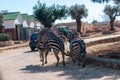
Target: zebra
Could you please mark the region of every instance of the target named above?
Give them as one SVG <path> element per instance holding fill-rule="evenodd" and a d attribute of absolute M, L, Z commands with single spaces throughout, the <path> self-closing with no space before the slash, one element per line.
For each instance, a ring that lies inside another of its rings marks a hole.
<path fill-rule="evenodd" d="M 64 59 L 65 55 L 69 56 L 65 53 L 65 49 L 63 41 L 56 35 L 54 34 L 56 33 L 54 33 L 50 30 L 46 28 L 44 28 L 38 33 L 37 42 L 37 47 L 40 55 L 40 59 L 42 63 L 43 66 L 44 64 L 44 55 L 45 57 L 45 64 L 47 64 L 47 56 L 49 52 L 49 50 L 50 52 L 52 48 L 54 53 L 54 54 L 57 60 L 56 66 L 58 66 L 59 62 L 59 58 L 58 54 L 61 50 L 63 62 L 63 66 L 65 66 L 65 60 Z"/>
<path fill-rule="evenodd" d="M 77 32 L 74 33 L 72 32 L 68 34 L 68 40 L 70 44 L 69 49 L 70 49 L 70 53 L 69 53 L 74 63 L 75 63 L 77 59 L 78 64 L 79 66 L 82 59 L 83 65 L 82 63 L 82 67 L 85 67 L 86 63 L 86 56 L 85 58 L 86 52 L 86 45 L 84 41 L 84 39 L 83 41 L 79 33 Z"/>

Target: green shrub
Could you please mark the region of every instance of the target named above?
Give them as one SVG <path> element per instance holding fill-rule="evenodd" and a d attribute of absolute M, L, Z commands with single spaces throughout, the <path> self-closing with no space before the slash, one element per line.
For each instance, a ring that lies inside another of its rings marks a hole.
<path fill-rule="evenodd" d="M 7 34 L 1 33 L 0 36 L 0 41 L 6 41 L 10 40 L 10 36 Z"/>

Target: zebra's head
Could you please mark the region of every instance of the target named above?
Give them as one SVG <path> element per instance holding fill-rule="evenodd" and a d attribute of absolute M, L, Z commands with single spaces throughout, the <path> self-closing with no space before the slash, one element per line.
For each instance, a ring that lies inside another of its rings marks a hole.
<path fill-rule="evenodd" d="M 80 38 L 81 40 L 81 36 L 79 32 L 74 32 L 74 37 L 76 38 Z"/>
<path fill-rule="evenodd" d="M 81 39 L 81 36 L 79 32 L 70 32 L 69 34 L 68 32 L 67 39 L 68 37 L 68 42 L 72 41 L 73 39 L 77 38 Z"/>
<path fill-rule="evenodd" d="M 75 37 L 73 32 L 70 32 L 67 34 L 68 42 L 72 41 Z"/>

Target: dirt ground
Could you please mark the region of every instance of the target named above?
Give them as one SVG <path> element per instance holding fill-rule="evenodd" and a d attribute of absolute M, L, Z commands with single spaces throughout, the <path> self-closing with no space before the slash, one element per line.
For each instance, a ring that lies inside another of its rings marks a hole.
<path fill-rule="evenodd" d="M 66 57 L 65 62 L 66 60 L 66 65 L 64 68 L 61 61 L 61 56 L 60 59 L 60 64 L 57 68 L 56 66 L 55 68 L 56 60 L 53 54 L 51 53 L 52 55 L 49 54 L 48 57 L 48 64 L 44 66 L 41 66 L 40 59 L 39 61 L 39 56 L 37 51 L 31 52 L 28 46 L 23 48 L 13 49 L 1 52 L 4 54 L 0 54 L 0 76 L 2 76 L 2 80 L 120 80 L 120 70 L 110 69 L 98 66 L 92 65 L 93 64 L 89 64 L 84 68 L 80 67 L 82 66 L 77 66 L 77 64 L 73 63 L 69 57 Z M 101 44 L 93 46 L 87 48 L 87 52 L 88 54 L 92 54 L 97 55 L 103 53 L 101 54 L 111 53 L 109 52 L 116 53 L 120 53 L 120 42 L 117 42 L 113 43 L 109 43 Z M 97 33 L 97 34 L 89 36 L 88 38 L 90 37 L 103 36 L 103 34 L 101 33 Z M 109 33 L 112 34 L 117 34 L 118 31 L 114 33 Z M 66 51 L 68 50 L 68 46 L 66 46 Z M 105 34 L 108 35 L 110 34 Z"/>
<path fill-rule="evenodd" d="M 48 56 L 48 64 L 44 65 L 46 66 L 41 66 L 41 63 L 39 59 L 39 55 L 37 51 L 30 51 L 29 47 L 23 47 L 25 48 L 21 48 L 12 50 L 5 51 L 0 54 L 0 67 L 2 75 L 3 80 L 120 80 L 120 72 L 119 70 L 104 68 L 102 67 L 89 64 L 84 68 L 81 67 L 71 61 L 72 60 L 67 57 L 65 59 L 66 65 L 64 68 L 62 64 L 62 59 L 60 54 L 60 63 L 58 67 L 55 67 L 56 61 L 55 56 L 50 53 Z"/>

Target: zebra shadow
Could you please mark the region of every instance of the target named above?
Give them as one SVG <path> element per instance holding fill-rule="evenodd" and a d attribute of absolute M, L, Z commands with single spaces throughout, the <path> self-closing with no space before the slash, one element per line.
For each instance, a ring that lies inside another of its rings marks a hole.
<path fill-rule="evenodd" d="M 69 76 L 68 79 L 69 80 L 87 80 L 104 78 L 106 76 L 110 76 L 110 78 L 108 79 L 107 77 L 106 80 L 111 80 L 112 80 L 116 78 L 118 78 L 116 79 L 120 78 L 119 73 L 120 75 L 120 72 L 116 70 L 105 68 L 97 66 L 92 65 L 90 64 L 88 65 L 84 68 L 82 68 L 82 67 L 75 64 L 68 59 L 68 61 L 66 61 L 66 66 L 63 66 L 61 61 L 58 67 L 55 66 L 55 62 L 54 64 L 42 66 L 38 65 L 28 65 L 21 69 L 19 69 L 26 73 L 33 73 L 31 74 L 37 73 L 41 73 L 50 72 L 51 75 L 53 71 L 54 72 L 63 72 L 58 74 L 57 73 L 57 77 L 61 78 L 61 77 L 65 76 Z"/>
<path fill-rule="evenodd" d="M 28 51 L 23 52 L 26 53 L 35 53 L 39 51 L 37 50 L 33 50 L 35 51 L 30 50 Z"/>

